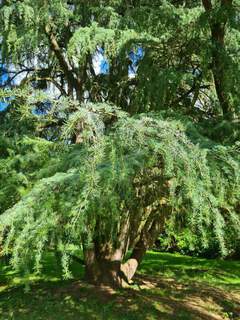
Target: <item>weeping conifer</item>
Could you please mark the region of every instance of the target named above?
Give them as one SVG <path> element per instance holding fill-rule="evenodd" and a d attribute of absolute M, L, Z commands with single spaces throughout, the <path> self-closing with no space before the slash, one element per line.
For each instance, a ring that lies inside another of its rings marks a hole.
<path fill-rule="evenodd" d="M 204 249 L 214 239 L 222 256 L 228 255 L 229 229 L 232 237 L 239 238 L 239 165 L 238 121 L 239 95 L 239 57 L 236 44 L 239 37 L 238 8 L 231 5 L 226 15 L 222 9 L 220 1 L 216 1 L 210 11 L 206 11 L 201 1 L 81 1 L 54 0 L 39 2 L 19 1 L 2 1 L 0 13 L 1 51 L 3 63 L 15 66 L 12 79 L 22 73 L 22 78 L 15 89 L 0 91 L 0 98 L 10 101 L 7 110 L 0 115 L 2 136 L 0 142 L 1 157 L 0 170 L 0 243 L 1 254 L 10 255 L 13 267 L 28 272 L 31 267 L 40 273 L 42 257 L 45 251 L 54 250 L 61 254 L 64 274 L 69 278 L 72 250 L 80 249 L 83 253 L 87 277 L 91 282 L 119 286 L 130 282 L 146 251 L 169 224 L 176 233 L 188 229 L 190 243 L 198 237 Z M 91 62 L 98 45 L 103 49 L 110 65 L 109 74 L 96 76 Z M 144 53 L 134 78 L 128 77 L 129 51 L 142 47 Z M 218 52 L 210 35 L 214 25 L 222 26 L 224 22 L 224 46 Z M 217 70 L 225 71 L 218 77 L 232 117 L 227 120 L 221 118 L 225 110 L 216 86 Z M 54 98 L 41 90 L 51 84 L 59 93 Z M 230 133 L 228 137 L 222 133 L 222 127 Z"/>

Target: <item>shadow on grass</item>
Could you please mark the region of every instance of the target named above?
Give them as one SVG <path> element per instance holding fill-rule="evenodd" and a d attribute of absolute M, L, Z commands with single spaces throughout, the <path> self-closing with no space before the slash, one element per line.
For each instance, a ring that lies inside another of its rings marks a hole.
<path fill-rule="evenodd" d="M 24 293 L 23 287 L 10 289 L 0 295 L 0 319 L 13 319 L 24 320 L 31 319 L 38 320 L 42 319 L 53 320 L 69 319 L 73 320 L 78 319 L 88 319 L 143 320 L 148 319 L 155 320 L 176 320 L 174 319 L 190 320 L 240 319 L 240 306 L 236 297 L 219 289 L 203 286 L 180 286 L 173 281 L 159 280 L 145 276 L 139 276 L 137 279 L 137 288 L 124 290 L 116 292 L 91 286 L 82 281 L 64 281 L 53 283 L 38 284 L 33 286 L 31 292 Z"/>
<path fill-rule="evenodd" d="M 224 271 L 224 282 L 227 286 L 227 279 L 235 279 L 239 273 L 239 269 L 234 265 L 239 266 L 239 262 L 225 262 L 213 260 L 195 259 L 173 255 L 149 252 L 146 257 L 132 287 L 116 292 L 110 289 L 94 287 L 83 281 L 83 267 L 77 264 L 72 265 L 73 280 L 62 280 L 61 275 L 61 270 L 53 255 L 46 255 L 44 263 L 43 276 L 30 279 L 32 283 L 31 292 L 24 293 L 24 279 L 21 275 L 13 274 L 7 266 L 0 269 L 0 286 L 6 286 L 0 293 L 0 320 L 12 319 L 23 320 L 67 320 L 84 319 L 107 320 L 179 320 L 213 320 L 230 319 L 235 320 L 240 319 L 240 293 L 234 290 L 225 290 L 217 286 L 212 279 L 216 273 L 216 283 L 222 282 L 217 272 Z M 202 274 L 205 274 L 205 269 L 212 274 L 209 283 L 201 282 Z M 167 273 L 172 273 L 173 277 L 169 278 Z M 198 281 L 194 282 L 195 277 Z M 223 266 L 227 268 L 222 270 Z M 197 276 L 192 273 L 196 272 Z"/>

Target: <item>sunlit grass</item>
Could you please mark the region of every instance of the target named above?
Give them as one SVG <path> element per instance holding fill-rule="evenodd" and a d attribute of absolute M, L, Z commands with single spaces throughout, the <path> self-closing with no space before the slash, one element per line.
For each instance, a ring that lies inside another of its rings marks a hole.
<path fill-rule="evenodd" d="M 228 260 L 195 258 L 178 254 L 174 254 L 154 252 L 149 252 L 146 256 L 139 271 L 146 274 L 152 273 L 156 275 L 175 278 L 178 281 L 203 281 L 209 284 L 212 284 L 220 286 L 224 285 L 227 286 L 235 285 L 236 287 L 240 286 L 240 261 L 234 261 Z"/>

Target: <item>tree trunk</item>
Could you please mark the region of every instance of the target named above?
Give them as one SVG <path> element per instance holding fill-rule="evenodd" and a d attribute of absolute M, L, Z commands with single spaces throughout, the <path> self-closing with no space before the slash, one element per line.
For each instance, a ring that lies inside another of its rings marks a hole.
<path fill-rule="evenodd" d="M 73 69 L 71 65 L 65 55 L 57 40 L 56 36 L 54 34 L 51 29 L 51 25 L 49 24 L 45 26 L 45 34 L 46 34 L 49 41 L 50 47 L 50 48 L 54 54 L 58 61 L 59 65 L 62 70 L 67 81 L 68 89 L 68 96 L 70 96 L 73 100 L 74 96 L 74 90 L 75 90 L 78 100 L 81 101 L 82 97 L 82 82 L 79 77 L 76 77 L 75 73 L 74 75 Z"/>
<path fill-rule="evenodd" d="M 131 283 L 132 279 L 134 276 L 147 250 L 147 247 L 141 239 L 136 245 L 132 252 L 131 256 L 130 257 L 127 261 L 127 262 L 122 265 L 121 266 L 121 270 L 124 276 L 126 282 L 129 284 Z"/>
<path fill-rule="evenodd" d="M 226 74 L 226 68 L 224 56 L 225 48 L 225 42 L 226 26 L 228 19 L 226 13 L 220 21 L 216 21 L 216 17 L 213 18 L 211 17 L 213 9 L 214 9 L 211 0 L 202 0 L 203 5 L 205 9 L 209 16 L 209 22 L 211 31 L 212 51 L 212 62 L 211 67 L 213 75 L 215 87 L 218 99 L 222 110 L 223 116 L 227 117 L 231 115 L 231 110 L 232 112 L 231 106 L 228 95 L 225 88 Z M 232 0 L 221 0 L 221 9 L 225 10 L 229 9 L 232 5 Z"/>
<path fill-rule="evenodd" d="M 121 270 L 127 283 L 130 284 L 139 266 L 142 261 L 147 250 L 152 247 L 156 239 L 159 234 L 163 229 L 165 221 L 165 216 L 161 210 L 162 214 L 158 217 L 150 216 L 141 232 L 139 239 L 135 245 L 133 249 L 132 253 L 129 259 L 121 266 Z"/>
<path fill-rule="evenodd" d="M 112 288 L 118 288 L 125 287 L 131 284 L 134 276 L 147 250 L 152 245 L 155 240 L 155 237 L 149 241 L 145 242 L 142 237 L 141 237 L 134 248 L 130 257 L 125 263 L 122 263 L 122 253 L 117 250 L 113 254 L 106 253 L 104 258 L 104 252 L 100 254 L 96 254 L 96 250 L 92 249 L 88 249 L 84 251 L 85 272 L 85 276 L 87 281 L 95 285 L 99 285 L 108 286 Z"/>
<path fill-rule="evenodd" d="M 85 265 L 86 267 L 85 273 L 87 281 L 96 285 L 100 285 L 109 286 L 113 288 L 118 288 L 125 287 L 131 284 L 134 276 L 146 252 L 153 244 L 164 225 L 165 217 L 163 210 L 161 210 L 160 216 L 156 215 L 156 212 L 149 216 L 139 234 L 138 240 L 136 242 L 132 247 L 133 249 L 130 258 L 124 263 L 122 263 L 128 247 L 130 231 L 129 230 L 129 219 L 124 220 L 125 224 L 122 225 L 118 240 L 120 241 L 117 249 L 112 243 L 102 243 L 95 240 L 92 248 L 83 248 Z"/>
<path fill-rule="evenodd" d="M 108 249 L 110 248 L 107 246 L 101 246 L 101 249 L 99 251 L 99 246 L 95 245 L 95 247 L 90 249 L 84 250 L 85 274 L 86 280 L 90 283 L 97 285 L 101 285 L 108 286 L 114 288 L 119 288 L 128 286 L 136 272 L 139 265 L 142 260 L 147 249 L 146 243 L 145 243 L 140 239 L 133 250 L 131 255 L 127 262 L 123 263 L 122 264 L 124 253 L 121 247 L 111 252 Z"/>
<path fill-rule="evenodd" d="M 95 285 L 99 285 L 108 286 L 112 288 L 119 288 L 124 287 L 127 283 L 126 279 L 121 269 L 121 259 L 116 257 L 116 252 L 110 255 L 106 253 L 106 257 L 104 259 L 104 254 L 96 254 L 96 251 L 93 249 L 86 250 L 84 255 L 86 268 L 85 273 L 86 280 L 90 283 Z"/>
<path fill-rule="evenodd" d="M 146 252 L 146 248 L 144 247 L 134 249 L 129 259 L 123 264 L 121 260 L 116 260 L 112 257 L 105 259 L 92 258 L 89 260 L 85 259 L 86 268 L 85 273 L 85 277 L 88 282 L 95 285 L 99 285 L 108 286 L 112 288 L 121 288 L 130 285 L 139 265 L 141 262 Z"/>

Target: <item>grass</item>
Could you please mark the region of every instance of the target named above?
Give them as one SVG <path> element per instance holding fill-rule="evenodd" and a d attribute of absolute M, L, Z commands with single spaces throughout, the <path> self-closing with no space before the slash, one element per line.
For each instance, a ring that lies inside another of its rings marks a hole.
<path fill-rule="evenodd" d="M 225 319 L 240 320 L 240 261 L 228 261 L 199 259 L 173 254 L 149 252 L 142 264 L 134 284 L 131 288 L 115 292 L 111 290 L 91 286 L 83 281 L 84 268 L 76 263 L 72 265 L 73 280 L 63 280 L 61 276 L 61 270 L 53 255 L 49 254 L 45 256 L 43 272 L 41 276 L 30 275 L 28 279 L 13 271 L 6 265 L 0 262 L 0 320 L 14 319 L 19 320 L 27 319 L 32 320 L 64 320 L 69 319 L 124 320 L 182 320 L 210 320 Z M 31 289 L 27 294 L 24 290 L 26 283 L 31 283 Z"/>
<path fill-rule="evenodd" d="M 149 252 L 146 256 L 141 266 L 141 273 L 152 273 L 160 276 L 162 275 L 174 278 L 179 281 L 197 281 L 219 286 L 236 288 L 240 288 L 240 261 L 229 261 L 214 259 L 199 259 L 188 256 L 184 256 L 177 254 L 173 254 L 153 252 Z"/>

